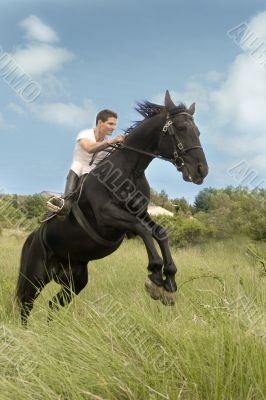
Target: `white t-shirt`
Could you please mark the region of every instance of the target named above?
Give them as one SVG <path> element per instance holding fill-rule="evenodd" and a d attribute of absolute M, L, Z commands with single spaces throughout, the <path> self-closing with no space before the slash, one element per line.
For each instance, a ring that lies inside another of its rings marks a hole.
<path fill-rule="evenodd" d="M 79 176 L 89 172 L 96 167 L 96 166 L 107 154 L 104 150 L 97 153 L 89 153 L 82 148 L 79 141 L 81 139 L 87 139 L 92 142 L 96 144 L 96 140 L 93 128 L 91 129 L 87 129 L 80 131 L 76 138 L 76 142 L 74 150 L 73 163 L 72 161 L 71 169 Z M 92 159 L 93 157 L 93 162 L 91 166 L 90 164 Z"/>

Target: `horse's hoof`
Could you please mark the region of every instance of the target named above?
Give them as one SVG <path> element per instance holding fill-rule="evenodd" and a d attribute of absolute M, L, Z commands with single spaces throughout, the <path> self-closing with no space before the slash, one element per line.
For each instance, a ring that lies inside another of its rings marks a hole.
<path fill-rule="evenodd" d="M 175 293 L 173 292 L 169 292 L 164 289 L 163 288 L 162 294 L 160 298 L 160 300 L 164 305 L 169 306 L 173 306 L 175 303 Z"/>
<path fill-rule="evenodd" d="M 159 287 L 148 278 L 146 278 L 145 283 L 145 289 L 148 293 L 152 299 L 157 300 L 159 300 L 161 297 L 164 290 L 163 291 L 163 287 Z"/>

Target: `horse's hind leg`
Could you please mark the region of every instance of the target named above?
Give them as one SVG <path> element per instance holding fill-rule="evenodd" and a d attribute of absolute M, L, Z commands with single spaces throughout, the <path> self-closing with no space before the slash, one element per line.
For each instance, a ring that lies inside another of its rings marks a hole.
<path fill-rule="evenodd" d="M 44 263 L 41 249 L 37 238 L 34 231 L 27 239 L 23 247 L 20 263 L 20 270 L 16 290 L 16 296 L 20 309 L 22 326 L 26 326 L 27 324 L 28 317 L 32 309 L 34 301 L 44 286 L 51 280 Z"/>
<path fill-rule="evenodd" d="M 58 310 L 59 306 L 64 306 L 70 303 L 75 295 L 79 294 L 81 290 L 85 287 L 88 281 L 88 272 L 86 263 L 82 263 L 76 264 L 72 262 L 71 266 L 63 267 L 62 265 L 56 276 L 53 277 L 56 283 L 60 284 L 61 288 L 59 292 L 49 301 L 49 305 L 50 311 Z M 51 318 L 51 313 L 49 313 L 49 321 Z"/>
<path fill-rule="evenodd" d="M 27 321 L 30 313 L 33 307 L 34 300 L 36 299 L 45 285 L 48 282 L 43 279 L 36 279 L 35 277 L 34 281 L 28 281 L 25 285 L 25 291 L 23 296 L 20 300 L 21 316 L 21 321 L 23 326 L 27 326 Z"/>

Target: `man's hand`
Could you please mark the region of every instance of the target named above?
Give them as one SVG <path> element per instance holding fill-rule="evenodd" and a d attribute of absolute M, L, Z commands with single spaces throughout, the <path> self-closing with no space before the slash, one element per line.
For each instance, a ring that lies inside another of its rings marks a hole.
<path fill-rule="evenodd" d="M 125 135 L 124 134 L 120 134 L 116 136 L 113 139 L 109 140 L 108 141 L 109 145 L 110 144 L 120 143 L 124 141 L 125 137 Z"/>

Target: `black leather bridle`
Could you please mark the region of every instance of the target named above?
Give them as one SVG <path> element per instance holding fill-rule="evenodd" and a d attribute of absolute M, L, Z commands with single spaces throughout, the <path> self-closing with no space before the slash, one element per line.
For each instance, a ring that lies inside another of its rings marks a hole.
<path fill-rule="evenodd" d="M 185 165 L 184 160 L 182 156 L 183 156 L 191 150 L 194 149 L 201 149 L 203 148 L 199 145 L 192 146 L 185 149 L 182 143 L 182 142 L 176 132 L 173 125 L 173 121 L 172 118 L 168 112 L 166 122 L 162 130 L 164 136 L 167 132 L 168 132 L 172 141 L 174 149 L 172 163 L 177 167 L 175 168 L 180 169 Z M 187 112 L 179 112 L 179 113 L 172 115 L 186 115 L 193 119 L 192 115 Z"/>
<path fill-rule="evenodd" d="M 169 158 L 165 157 L 139 149 L 127 145 L 123 142 L 115 145 L 110 145 L 110 147 L 121 149 L 125 149 L 129 150 L 145 155 L 155 158 L 170 162 L 175 165 L 175 167 L 180 171 L 185 164 L 183 157 L 188 152 L 193 149 L 201 149 L 203 148 L 199 145 L 192 146 L 185 149 L 174 128 L 173 123 L 173 117 L 176 115 L 186 115 L 193 119 L 192 115 L 187 112 L 180 112 L 171 115 L 167 112 L 166 122 L 162 129 L 162 133 L 164 136 L 168 133 L 172 141 L 174 150 L 173 153 L 173 158 Z"/>

